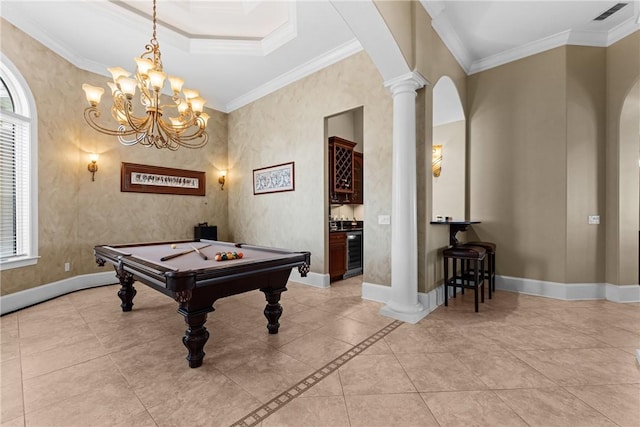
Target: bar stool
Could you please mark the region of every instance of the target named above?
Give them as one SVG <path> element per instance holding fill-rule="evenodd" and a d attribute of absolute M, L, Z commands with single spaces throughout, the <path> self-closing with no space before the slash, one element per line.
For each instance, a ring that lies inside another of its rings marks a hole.
<path fill-rule="evenodd" d="M 487 269 L 483 269 L 484 277 L 489 280 L 489 299 L 492 299 L 492 292 L 495 292 L 495 260 L 497 245 L 491 242 L 476 241 L 474 242 L 467 242 L 464 246 L 468 245 L 477 247 L 481 247 L 485 249 L 488 258 L 486 264 Z"/>
<path fill-rule="evenodd" d="M 444 284 L 445 306 L 448 306 L 448 293 L 449 287 L 453 287 L 453 297 L 456 298 L 456 290 L 459 286 L 464 293 L 464 289 L 474 289 L 474 298 L 475 312 L 479 311 L 478 296 L 478 291 L 480 288 L 481 296 L 481 302 L 484 302 L 484 262 L 486 255 L 486 251 L 483 247 L 467 245 L 462 246 L 455 246 L 448 248 L 443 251 L 444 270 Z M 451 277 L 449 277 L 449 260 L 451 259 L 453 268 Z M 461 260 L 461 269 L 458 273 L 457 260 Z"/>

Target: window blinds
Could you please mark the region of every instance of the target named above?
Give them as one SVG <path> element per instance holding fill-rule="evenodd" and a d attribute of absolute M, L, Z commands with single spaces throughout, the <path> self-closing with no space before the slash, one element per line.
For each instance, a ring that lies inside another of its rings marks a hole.
<path fill-rule="evenodd" d="M 2 260 L 29 254 L 29 235 L 30 213 L 29 207 L 30 195 L 30 163 L 29 152 L 30 148 L 29 119 L 8 111 L 1 111 L 0 117 L 0 256 Z"/>

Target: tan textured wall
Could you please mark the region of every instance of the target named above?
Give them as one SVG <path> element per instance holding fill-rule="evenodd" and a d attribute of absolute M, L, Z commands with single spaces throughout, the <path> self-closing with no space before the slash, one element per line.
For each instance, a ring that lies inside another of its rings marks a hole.
<path fill-rule="evenodd" d="M 633 137 L 625 139 L 620 132 L 620 119 L 623 106 L 631 90 L 640 91 L 637 85 L 640 78 L 640 30 L 607 48 L 607 135 L 606 220 L 607 233 L 606 240 L 606 282 L 611 284 L 625 285 L 638 283 L 638 255 L 637 251 L 638 227 L 638 204 L 634 202 L 638 196 L 638 170 L 637 166 L 638 144 L 633 141 Z M 640 120 L 635 118 L 630 110 L 629 120 Z M 627 108 L 640 108 L 634 103 Z"/>
<path fill-rule="evenodd" d="M 325 273 L 324 253 L 327 240 L 327 163 L 324 136 L 324 118 L 359 106 L 364 108 L 364 214 L 364 280 L 376 284 L 390 284 L 390 225 L 377 225 L 377 215 L 390 213 L 391 197 L 392 101 L 390 93 L 383 87 L 381 77 L 366 54 L 361 52 L 273 93 L 229 114 L 229 179 L 235 187 L 229 196 L 229 221 L 234 240 L 263 245 L 312 251 L 312 272 Z M 252 190 L 252 169 L 295 161 L 295 191 L 254 196 Z"/>
<path fill-rule="evenodd" d="M 566 48 L 561 47 L 469 76 L 467 90 L 469 156 L 469 172 L 470 216 L 483 222 L 473 228 L 480 238 L 497 243 L 500 254 L 497 258 L 497 271 L 502 275 L 565 283 L 567 197 L 566 94 Z M 471 232 L 462 238 L 475 238 Z"/>
<path fill-rule="evenodd" d="M 193 224 L 206 221 L 219 226 L 219 239 L 227 238 L 227 191 L 219 191 L 215 167 L 226 169 L 227 115 L 210 109 L 210 141 L 204 149 L 194 151 L 183 149 L 175 152 L 139 147 L 124 147 L 115 140 L 92 130 L 84 123 L 83 110 L 86 103 L 81 86 L 84 82 L 106 86 L 107 78 L 80 70 L 4 20 L 1 26 L 2 52 L 14 63 L 28 83 L 36 101 L 38 117 L 39 207 L 39 263 L 35 266 L 2 271 L 1 276 L 1 294 L 7 294 L 78 275 L 102 271 L 95 266 L 92 251 L 93 245 L 171 239 L 193 238 Z M 207 172 L 207 189 L 205 197 L 127 193 L 120 193 L 120 162 L 138 163 L 203 171 Z M 100 153 L 95 183 L 91 182 L 90 175 L 86 169 L 90 152 Z M 64 262 L 71 262 L 71 271 L 64 272 Z M 133 69 L 133 60 L 131 64 L 119 64 Z M 55 85 L 50 79 L 55 75 Z"/>
<path fill-rule="evenodd" d="M 465 201 L 466 197 L 465 186 L 466 121 L 462 120 L 433 127 L 433 145 L 442 145 L 442 152 L 441 173 L 439 177 L 432 176 L 432 189 L 433 211 L 429 220 L 435 220 L 438 215 L 443 217 L 450 216 L 457 220 L 465 220 Z"/>
<path fill-rule="evenodd" d="M 623 285 L 639 283 L 638 272 L 639 255 L 638 238 L 638 230 L 640 230 L 639 206 L 640 194 L 639 171 L 637 158 L 640 147 L 640 82 L 637 82 L 625 100 L 621 111 L 619 128 L 620 156 L 620 198 L 619 209 L 620 238 L 619 242 L 620 252 L 620 274 L 619 283 Z"/>
<path fill-rule="evenodd" d="M 602 283 L 604 278 L 605 224 L 603 219 L 599 225 L 588 225 L 588 215 L 604 215 L 605 207 L 605 174 L 606 52 L 604 48 L 567 46 L 567 131 L 566 135 L 567 165 L 567 230 L 566 283 Z"/>
<path fill-rule="evenodd" d="M 392 34 L 398 46 L 402 53 L 409 68 L 413 68 L 415 64 L 414 35 L 414 25 L 413 20 L 414 12 L 414 8 L 423 8 L 417 2 L 406 0 L 374 0 L 375 5 Z"/>

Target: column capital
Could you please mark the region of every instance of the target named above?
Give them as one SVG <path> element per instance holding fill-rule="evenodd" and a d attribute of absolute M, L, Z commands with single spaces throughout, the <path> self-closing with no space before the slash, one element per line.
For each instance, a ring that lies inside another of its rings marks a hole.
<path fill-rule="evenodd" d="M 389 89 L 394 96 L 397 93 L 409 91 L 415 91 L 429 84 L 428 80 L 417 71 L 413 71 L 406 74 L 395 77 L 384 82 L 384 86 Z"/>

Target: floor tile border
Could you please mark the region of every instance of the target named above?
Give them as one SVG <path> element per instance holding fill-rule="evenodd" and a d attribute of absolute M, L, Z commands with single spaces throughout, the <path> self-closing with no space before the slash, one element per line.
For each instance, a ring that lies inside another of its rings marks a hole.
<path fill-rule="evenodd" d="M 229 427 L 251 427 L 256 425 L 318 383 L 352 359 L 356 356 L 364 351 L 404 323 L 397 320 L 392 322 L 380 330 L 356 345 L 305 378 L 266 403 L 243 417 Z"/>

